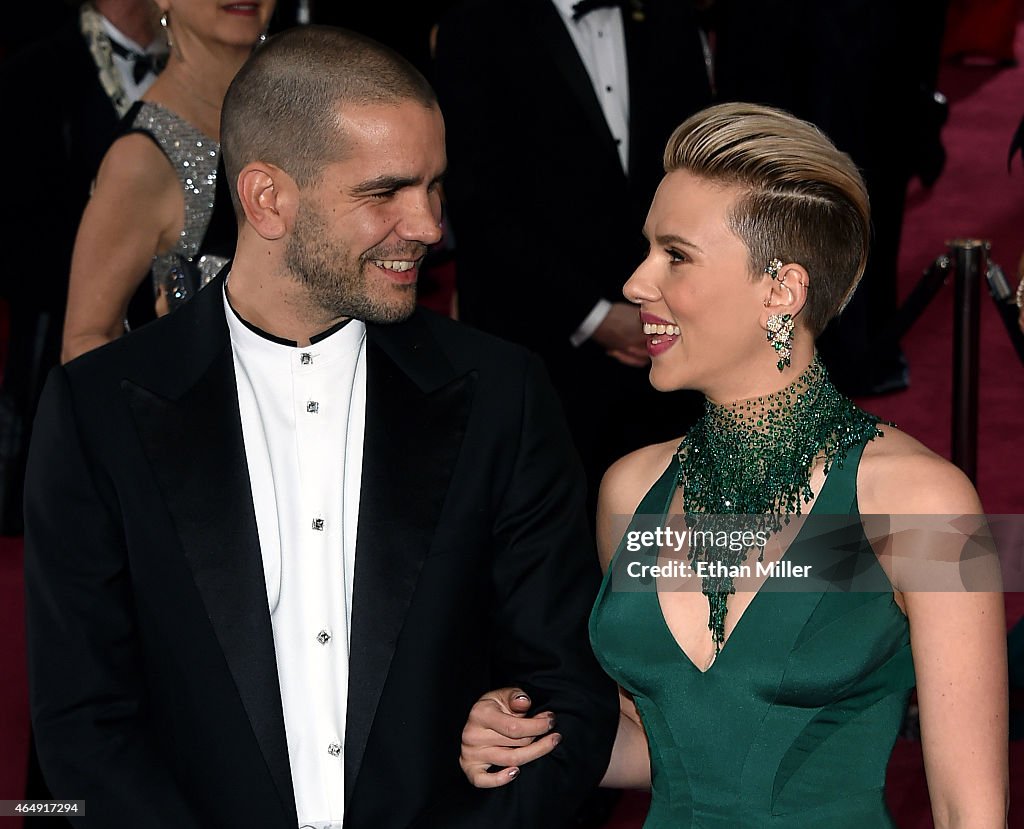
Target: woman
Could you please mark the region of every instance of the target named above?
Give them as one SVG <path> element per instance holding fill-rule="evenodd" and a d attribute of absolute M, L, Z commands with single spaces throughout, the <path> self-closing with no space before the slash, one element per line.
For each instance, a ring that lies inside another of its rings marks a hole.
<path fill-rule="evenodd" d="M 666 171 L 645 224 L 650 253 L 624 287 L 625 297 L 638 305 L 652 361 L 649 379 L 658 390 L 696 388 L 707 396 L 706 414 L 682 440 L 646 447 L 616 462 L 603 479 L 599 501 L 598 546 L 606 576 L 590 622 L 595 654 L 622 688 L 620 728 L 603 786 L 653 789 L 646 827 L 892 827 L 883 799 L 885 769 L 910 691 L 916 682 L 928 781 L 936 827 L 1004 827 L 1006 819 L 1007 769 L 1005 626 L 990 556 L 968 560 L 972 541 L 935 516 L 959 516 L 979 530 L 981 507 L 971 484 L 958 470 L 906 435 L 856 408 L 835 390 L 815 354 L 814 339 L 848 301 L 863 271 L 870 231 L 864 183 L 852 162 L 812 126 L 775 109 L 726 103 L 697 114 L 676 130 L 665 152 Z M 523 765 L 558 744 L 547 715 L 524 720 L 510 693 L 497 692 L 476 703 L 464 733 L 462 767 L 477 786 L 507 785 Z M 674 546 L 660 538 L 652 556 L 636 542 L 642 529 L 726 528 L 721 515 L 735 516 L 731 526 L 766 534 L 737 551 L 700 542 Z M 758 573 L 776 567 L 801 568 L 784 588 Z M 982 577 L 989 593 L 963 590 L 962 578 Z M 911 531 L 875 531 L 880 516 Z M 675 565 L 648 573 L 644 589 L 642 565 Z M 635 516 L 625 537 L 623 516 Z"/>
<path fill-rule="evenodd" d="M 81 220 L 73 255 L 62 352 L 64 362 L 122 335 L 129 301 L 152 267 L 155 282 L 168 306 L 188 297 L 192 282 L 210 279 L 225 258 L 202 261 L 203 241 L 213 214 L 221 105 L 229 83 L 264 33 L 274 6 L 273 0 L 226 3 L 221 0 L 157 0 L 170 48 L 167 66 L 136 108 L 126 115 L 127 133 L 112 144 L 98 171 L 94 192 Z M 220 211 L 225 211 L 231 232 L 230 205 L 220 199 Z"/>

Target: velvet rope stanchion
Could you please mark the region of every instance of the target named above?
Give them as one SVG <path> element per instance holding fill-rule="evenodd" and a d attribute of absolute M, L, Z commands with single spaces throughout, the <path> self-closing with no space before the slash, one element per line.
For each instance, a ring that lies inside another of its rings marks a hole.
<path fill-rule="evenodd" d="M 953 383 L 952 460 L 975 483 L 977 479 L 979 333 L 981 296 L 980 291 L 981 275 L 987 271 L 987 257 L 990 246 L 988 241 L 977 239 L 955 239 L 947 243 L 955 273 Z"/>
<path fill-rule="evenodd" d="M 902 339 L 947 281 L 951 270 L 954 275 L 953 393 L 952 430 L 952 460 L 975 483 L 977 479 L 978 389 L 979 364 L 980 286 L 983 274 L 997 304 L 1005 303 L 1005 279 L 999 266 L 989 261 L 990 244 L 986 239 L 960 238 L 947 242 L 948 252 L 936 258 L 899 309 L 892 332 L 896 339 Z M 1018 351 L 1024 360 L 1024 338 L 1019 335 L 1014 318 L 1012 327 L 1007 324 Z"/>

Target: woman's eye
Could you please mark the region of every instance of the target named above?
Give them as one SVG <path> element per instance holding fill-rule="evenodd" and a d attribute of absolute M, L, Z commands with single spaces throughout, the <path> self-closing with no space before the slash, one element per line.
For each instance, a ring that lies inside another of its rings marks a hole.
<path fill-rule="evenodd" d="M 673 249 L 665 249 L 671 262 L 682 262 L 687 260 L 685 254 Z"/>

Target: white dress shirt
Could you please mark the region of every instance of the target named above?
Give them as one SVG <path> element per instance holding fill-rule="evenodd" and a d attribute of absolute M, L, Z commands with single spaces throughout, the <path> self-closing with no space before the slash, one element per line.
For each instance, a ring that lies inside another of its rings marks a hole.
<path fill-rule="evenodd" d="M 254 329 L 232 310 L 225 294 L 225 308 L 232 346 L 241 422 L 271 616 L 288 749 L 299 826 L 340 826 L 344 816 L 344 741 L 347 707 L 349 641 L 366 404 L 365 326 L 355 319 L 318 337 L 307 348 L 289 344 Z"/>
<path fill-rule="evenodd" d="M 577 0 L 552 0 L 563 20 L 589 76 L 612 136 L 616 143 L 623 171 L 628 174 L 629 146 L 629 108 L 628 67 L 625 42 L 624 26 L 620 8 L 602 8 L 593 10 L 577 21 L 573 21 L 572 7 Z M 578 347 L 593 335 L 611 309 L 612 303 L 602 297 L 594 306 L 570 337 L 571 345 Z"/>

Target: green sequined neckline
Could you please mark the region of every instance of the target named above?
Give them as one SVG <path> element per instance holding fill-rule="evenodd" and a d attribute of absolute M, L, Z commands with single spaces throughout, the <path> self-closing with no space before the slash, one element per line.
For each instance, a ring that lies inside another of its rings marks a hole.
<path fill-rule="evenodd" d="M 691 529 L 700 530 L 701 516 L 739 515 L 751 517 L 745 529 L 775 534 L 814 497 L 809 478 L 816 458 L 823 457 L 826 476 L 834 463 L 841 465 L 849 450 L 880 435 L 877 418 L 863 411 L 834 387 L 818 355 L 791 385 L 770 395 L 723 405 L 706 400 L 704 416 L 689 430 L 676 451 L 679 462 L 676 485 L 683 488 L 683 509 Z M 710 561 L 727 566 L 711 568 L 716 575 L 702 576 L 702 592 L 709 600 L 709 625 L 718 651 L 723 643 L 727 597 L 735 592 L 731 568 L 747 559 L 750 549 L 737 552 L 693 544 L 688 552 L 689 562 Z"/>

